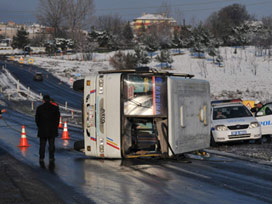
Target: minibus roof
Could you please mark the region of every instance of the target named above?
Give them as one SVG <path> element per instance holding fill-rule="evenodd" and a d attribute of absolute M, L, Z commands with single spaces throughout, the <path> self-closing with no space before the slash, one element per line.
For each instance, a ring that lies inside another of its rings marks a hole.
<path fill-rule="evenodd" d="M 115 70 L 101 71 L 97 72 L 100 74 L 104 74 L 121 73 L 127 73 L 148 74 L 148 75 L 152 74 L 152 75 L 154 74 L 170 76 L 176 76 L 188 78 L 193 78 L 194 76 L 194 75 L 182 73 L 172 73 L 164 71 L 157 71 L 159 70 L 144 67 L 144 68 L 129 69 L 119 70 Z"/>

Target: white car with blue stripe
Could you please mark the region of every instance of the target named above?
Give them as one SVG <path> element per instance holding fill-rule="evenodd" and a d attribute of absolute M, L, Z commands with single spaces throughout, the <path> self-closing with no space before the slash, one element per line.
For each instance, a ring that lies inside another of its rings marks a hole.
<path fill-rule="evenodd" d="M 212 103 L 211 128 L 211 146 L 217 145 L 215 143 L 220 143 L 233 141 L 244 140 L 256 140 L 261 141 L 262 134 L 260 124 L 248 109 L 242 103 L 238 102 L 233 103 L 229 102 L 230 103 Z"/>

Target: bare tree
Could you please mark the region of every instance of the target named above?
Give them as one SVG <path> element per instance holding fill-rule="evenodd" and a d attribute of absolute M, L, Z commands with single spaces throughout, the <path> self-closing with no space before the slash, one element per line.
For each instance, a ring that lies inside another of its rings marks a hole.
<path fill-rule="evenodd" d="M 130 39 L 130 43 L 128 43 L 123 34 L 124 34 L 124 30 L 127 24 L 128 27 L 130 25 L 125 21 L 117 14 L 114 15 L 110 15 L 100 16 L 97 17 L 93 26 L 95 29 L 96 30 L 104 32 L 108 34 L 112 45 L 112 48 L 115 47 L 114 49 L 118 49 L 122 47 L 127 47 L 132 42 Z M 131 32 L 131 37 L 133 37 L 133 35 Z"/>
<path fill-rule="evenodd" d="M 94 25 L 94 26 L 97 30 L 110 32 L 115 35 L 118 34 L 116 35 L 120 34 L 120 32 L 123 28 L 125 24 L 126 26 L 126 21 L 122 20 L 122 18 L 117 14 L 115 15 L 109 15 L 101 16 L 97 17 L 95 22 Z"/>
<path fill-rule="evenodd" d="M 81 30 L 85 28 L 87 24 L 88 21 L 93 14 L 94 10 L 94 5 L 93 0 L 64 0 L 66 1 L 66 5 L 65 14 L 67 26 L 68 27 L 70 32 L 71 32 L 71 36 L 72 40 L 77 41 L 81 34 L 80 35 Z"/>
<path fill-rule="evenodd" d="M 256 60 L 256 57 L 254 56 L 250 58 L 250 64 L 252 65 L 252 69 L 251 70 L 256 77 L 257 73 L 258 64 Z"/>
<path fill-rule="evenodd" d="M 178 25 L 182 25 L 185 26 L 185 18 L 183 13 L 181 9 L 180 8 L 176 8 L 174 12 L 174 17 L 176 20 Z"/>
<path fill-rule="evenodd" d="M 262 19 L 263 25 L 269 29 L 270 30 L 272 30 L 272 16 L 267 16 L 269 17 L 263 17 Z"/>
<path fill-rule="evenodd" d="M 161 5 L 158 10 L 158 13 L 165 15 L 167 17 L 169 17 L 171 14 L 171 6 L 168 2 L 167 4 L 167 1 L 163 1 Z"/>
<path fill-rule="evenodd" d="M 62 27 L 63 27 L 64 20 L 65 18 L 64 13 L 66 2 L 66 0 L 40 0 L 37 12 L 37 18 L 39 23 L 53 28 L 52 31 L 53 37 L 63 37 Z"/>

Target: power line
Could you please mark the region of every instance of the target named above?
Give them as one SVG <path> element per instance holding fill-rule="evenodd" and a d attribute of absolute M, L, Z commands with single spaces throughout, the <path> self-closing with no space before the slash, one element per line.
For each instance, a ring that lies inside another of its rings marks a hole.
<path fill-rule="evenodd" d="M 215 3 L 232 2 L 236 0 L 213 0 L 215 1 L 201 2 L 189 3 L 181 4 L 169 5 L 172 7 L 189 6 L 200 5 L 212 4 Z M 122 8 L 110 8 L 100 9 L 96 9 L 96 10 L 100 11 L 119 10 L 135 10 L 142 9 L 159 8 L 162 6 L 150 6 L 148 7 L 138 7 Z"/>
<path fill-rule="evenodd" d="M 214 10 L 219 8 L 214 8 L 216 7 L 212 8 L 208 8 L 196 9 L 190 9 L 182 10 L 182 12 L 198 11 L 210 10 Z M 261 2 L 248 4 L 246 5 L 249 6 L 254 6 L 263 4 L 272 3 L 272 1 L 265 1 Z"/>
<path fill-rule="evenodd" d="M 170 5 L 170 7 L 175 7 L 190 6 L 201 5 L 205 5 L 219 3 L 237 2 L 238 4 L 237 0 L 220 0 L 222 1 L 215 0 L 217 1 L 213 0 L 215 1 L 202 2 L 188 3 L 182 4 L 178 4 Z M 112 8 L 98 9 L 95 10 L 99 11 L 106 11 L 123 10 L 133 10 L 146 9 L 150 9 L 161 8 L 161 6 L 152 6 L 148 7 L 139 7 L 121 8 Z M 272 3 L 272 1 L 270 0 L 266 1 L 253 3 L 247 3 L 246 6 L 259 5 L 263 4 Z M 185 9 L 181 11 L 190 11 L 194 10 L 198 11 L 203 9 Z"/>
<path fill-rule="evenodd" d="M 184 13 L 195 11 L 206 11 L 217 10 L 221 8 L 222 6 L 220 7 L 204 8 L 188 9 L 182 9 L 181 12 Z M 271 4 L 272 2 L 271 0 L 267 1 L 266 1 L 251 3 L 250 3 L 245 6 L 250 6 L 248 7 L 254 6 L 266 4 Z M 131 13 L 127 14 L 122 14 L 122 16 L 132 16 L 139 15 L 139 13 Z M 229 2 L 233 0 L 225 0 L 225 2 Z M 222 1 L 220 2 L 216 1 L 212 1 L 215 2 L 222 3 Z M 147 8 L 155 8 L 153 7 L 144 7 Z M 139 9 L 141 8 L 136 8 Z M 111 10 L 110 8 L 109 10 Z"/>

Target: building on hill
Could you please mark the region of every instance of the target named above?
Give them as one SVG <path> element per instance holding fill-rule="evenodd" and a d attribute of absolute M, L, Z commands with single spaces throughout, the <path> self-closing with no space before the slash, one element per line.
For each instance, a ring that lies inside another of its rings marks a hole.
<path fill-rule="evenodd" d="M 16 35 L 18 28 L 18 24 L 17 26 L 14 22 L 10 21 L 7 23 L 0 23 L 0 35 L 4 37 L 5 38 L 11 38 Z"/>
<path fill-rule="evenodd" d="M 144 31 L 142 30 L 148 30 L 151 26 L 156 25 L 166 24 L 172 28 L 171 31 L 172 33 L 177 23 L 176 24 L 176 20 L 170 17 L 167 17 L 163 14 L 145 14 L 145 12 L 142 16 L 135 19 L 133 21 L 131 24 L 133 29 L 134 33 L 138 34 L 142 32 Z"/>
<path fill-rule="evenodd" d="M 52 28 L 37 24 L 28 25 L 24 24 L 17 24 L 14 22 L 10 21 L 7 23 L 0 22 L 0 35 L 5 39 L 11 39 L 15 36 L 16 36 L 18 30 L 22 28 L 20 27 L 23 27 L 29 35 L 28 34 L 29 39 L 33 39 L 39 37 L 39 36 L 43 36 L 43 38 L 49 39 L 51 34 Z"/>

